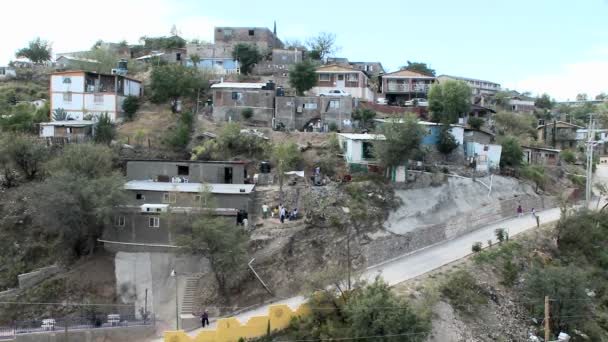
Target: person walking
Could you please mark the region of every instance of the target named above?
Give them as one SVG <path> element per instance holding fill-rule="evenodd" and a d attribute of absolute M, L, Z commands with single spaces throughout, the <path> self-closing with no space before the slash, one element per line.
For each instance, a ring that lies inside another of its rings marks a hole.
<path fill-rule="evenodd" d="M 284 223 L 286 216 L 286 208 L 282 206 L 281 205 L 280 214 L 280 222 L 283 223 Z"/>
<path fill-rule="evenodd" d="M 267 204 L 265 202 L 262 207 L 262 209 L 263 219 L 267 219 L 268 218 L 268 214 L 269 208 Z"/>
<path fill-rule="evenodd" d="M 201 316 L 201 321 L 203 329 L 205 326 L 209 326 L 209 321 L 208 317 L 209 317 L 207 312 L 208 311 L 204 310 Z"/>
<path fill-rule="evenodd" d="M 517 215 L 518 217 L 522 217 L 523 215 L 523 209 L 521 205 L 522 204 L 518 205 L 517 210 Z"/>

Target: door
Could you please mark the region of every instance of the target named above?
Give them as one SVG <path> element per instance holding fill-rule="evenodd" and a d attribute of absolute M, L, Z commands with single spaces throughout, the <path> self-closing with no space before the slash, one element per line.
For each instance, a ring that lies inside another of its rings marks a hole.
<path fill-rule="evenodd" d="M 227 184 L 232 184 L 233 180 L 233 168 L 231 167 L 225 167 L 224 170 L 224 183 Z"/>
<path fill-rule="evenodd" d="M 345 86 L 345 75 L 343 74 L 338 74 L 337 76 L 336 87 L 340 89 L 343 89 Z"/>

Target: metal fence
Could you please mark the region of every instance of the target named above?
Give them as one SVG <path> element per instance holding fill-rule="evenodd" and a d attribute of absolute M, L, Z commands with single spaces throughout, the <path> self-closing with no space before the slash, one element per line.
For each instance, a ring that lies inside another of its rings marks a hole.
<path fill-rule="evenodd" d="M 99 316 L 84 318 L 67 318 L 57 319 L 49 318 L 21 321 L 16 321 L 12 327 L 0 327 L 0 340 L 13 339 L 14 335 L 55 331 L 58 332 L 65 331 L 84 330 L 104 328 L 120 328 L 138 326 L 155 326 L 155 319 L 154 315 L 150 315 L 150 317 L 145 319 L 140 317 L 131 316 L 107 315 L 103 316 Z"/>

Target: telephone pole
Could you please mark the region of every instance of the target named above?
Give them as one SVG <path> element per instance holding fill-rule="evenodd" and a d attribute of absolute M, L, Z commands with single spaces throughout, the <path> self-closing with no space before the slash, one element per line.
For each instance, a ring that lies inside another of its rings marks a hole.
<path fill-rule="evenodd" d="M 544 340 L 547 342 L 550 340 L 550 304 L 549 297 L 545 295 L 545 319 L 544 317 L 545 323 L 545 327 L 544 332 L 545 330 L 545 336 Z"/>
<path fill-rule="evenodd" d="M 593 113 L 589 113 L 589 118 L 587 147 L 586 173 L 586 191 L 585 195 L 586 203 L 588 209 L 590 204 L 592 193 L 592 183 L 593 156 L 593 152 L 595 141 L 594 126 Z"/>

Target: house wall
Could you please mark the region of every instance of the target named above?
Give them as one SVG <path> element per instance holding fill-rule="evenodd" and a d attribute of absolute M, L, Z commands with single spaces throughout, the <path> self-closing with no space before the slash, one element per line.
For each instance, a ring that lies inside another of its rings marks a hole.
<path fill-rule="evenodd" d="M 254 112 L 253 116 L 250 120 L 263 122 L 267 126 L 271 125 L 274 112 L 274 106 L 275 92 L 272 90 L 252 89 L 223 88 L 218 89 L 213 89 L 213 116 L 215 120 L 222 121 L 242 121 L 243 118 L 241 114 L 243 109 L 247 108 L 251 108 Z M 233 99 L 233 94 L 237 94 L 238 99 Z"/>
<path fill-rule="evenodd" d="M 542 150 L 523 148 L 523 159 L 526 163 L 530 164 L 539 165 L 546 165 L 553 166 L 557 165 L 559 158 L 559 153 L 557 152 Z"/>
<path fill-rule="evenodd" d="M 323 125 L 329 125 L 334 122 L 341 131 L 348 131 L 352 130 L 352 119 L 353 103 L 352 98 L 348 97 L 276 97 L 276 101 L 275 124 L 283 123 L 286 128 L 300 130 L 304 128 L 307 123 L 314 119 L 320 119 Z"/>
<path fill-rule="evenodd" d="M 487 172 L 499 168 L 502 146 L 493 144 L 486 144 L 475 142 L 466 142 L 464 145 L 464 155 L 467 160 L 473 158 L 476 163 L 476 171 L 481 172 Z"/>
<path fill-rule="evenodd" d="M 249 212 L 250 210 L 252 195 L 247 193 L 231 194 L 211 193 L 212 203 L 204 204 L 194 198 L 201 193 L 185 192 L 174 192 L 170 193 L 171 197 L 175 196 L 175 202 L 168 202 L 164 201 L 164 195 L 168 192 L 160 191 L 138 190 L 127 190 L 127 199 L 124 204 L 127 205 L 135 205 L 140 206 L 144 204 L 168 204 L 172 207 L 191 207 L 198 208 L 212 205 L 217 208 L 237 209 Z M 137 194 L 144 195 L 141 200 L 137 200 Z"/>
<path fill-rule="evenodd" d="M 181 161 L 182 162 L 168 161 L 137 161 L 131 160 L 127 161 L 126 172 L 126 176 L 127 180 L 142 180 L 155 179 L 160 175 L 171 177 L 178 177 L 178 165 L 189 166 L 189 175 L 180 177 L 188 178 L 190 182 L 205 183 L 216 183 L 220 184 L 225 183 L 224 176 L 224 170 L 228 167 L 232 168 L 232 184 L 243 184 L 245 179 L 245 164 L 233 163 L 205 163 Z"/>
<path fill-rule="evenodd" d="M 467 130 L 465 131 L 464 132 L 464 142 L 476 142 L 482 144 L 490 144 L 492 141 L 492 136 L 488 134 L 479 131 L 471 130 Z"/>
<path fill-rule="evenodd" d="M 283 44 L 273 33 L 272 31 L 267 28 L 261 28 L 231 27 L 216 27 L 214 30 L 214 43 L 217 45 L 228 44 L 233 46 L 239 43 L 243 43 L 255 45 L 259 50 L 268 50 L 274 48 L 282 48 Z M 253 30 L 253 35 L 249 35 L 249 30 Z M 226 34 L 228 30 L 231 34 Z"/>
<path fill-rule="evenodd" d="M 344 90 L 349 93 L 350 93 L 353 98 L 357 98 L 361 100 L 373 102 L 374 98 L 374 95 L 370 88 L 364 87 L 340 87 L 332 86 L 328 87 L 316 86 L 311 89 L 311 92 L 316 95 L 336 89 L 340 89 Z"/>
<path fill-rule="evenodd" d="M 442 126 L 436 125 L 430 126 L 424 125 L 427 129 L 427 133 L 422 139 L 422 145 L 435 145 L 438 143 L 439 135 Z M 464 141 L 464 127 L 451 127 L 449 130 L 450 132 L 455 138 L 459 145 L 463 145 Z"/>

